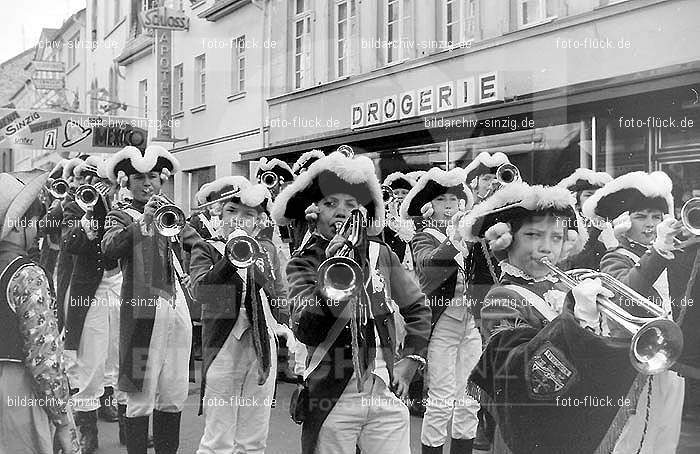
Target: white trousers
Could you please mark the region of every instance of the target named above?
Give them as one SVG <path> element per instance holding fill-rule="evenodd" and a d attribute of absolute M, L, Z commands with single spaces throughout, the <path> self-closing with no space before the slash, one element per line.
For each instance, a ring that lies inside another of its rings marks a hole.
<path fill-rule="evenodd" d="M 372 374 L 364 383 L 363 393 L 357 393 L 357 381 L 354 375 L 351 379 L 320 429 L 316 450 L 316 454 L 355 454 L 358 445 L 363 454 L 397 454 L 410 453 L 410 425 L 408 407 L 392 393 L 382 379 Z"/>
<path fill-rule="evenodd" d="M 154 409 L 164 412 L 176 413 L 181 412 L 188 395 L 189 381 L 189 362 L 192 334 L 192 326 L 189 311 L 183 295 L 178 291 L 175 309 L 171 305 L 172 301 L 159 297 L 156 307 L 156 313 L 144 375 L 144 380 L 141 392 L 127 393 L 127 417 L 151 416 Z"/>
<path fill-rule="evenodd" d="M 482 340 L 472 316 L 468 314 L 462 322 L 444 313 L 437 322 L 430 339 L 428 349 L 428 398 L 422 426 L 421 441 L 425 446 L 443 446 L 448 440 L 448 423 L 452 418 L 451 437 L 457 439 L 470 439 L 475 438 L 478 424 L 477 413 L 480 407 L 479 402 L 466 393 L 468 377 L 482 354 Z"/>
<path fill-rule="evenodd" d="M 239 340 L 231 333 L 207 371 L 203 410 L 205 418 L 205 426 L 197 454 L 234 453 L 264 453 L 268 434 L 271 408 L 277 371 L 276 358 L 276 341 L 271 333 L 270 338 L 271 364 L 269 377 L 263 385 L 258 385 L 258 361 L 253 347 L 252 328 L 248 328 Z"/>
<path fill-rule="evenodd" d="M 120 312 L 120 296 L 122 281 L 122 273 L 117 273 L 115 275 L 103 278 L 103 283 L 107 282 L 108 288 L 105 297 L 109 299 L 110 303 L 108 306 L 109 343 L 106 357 L 103 387 L 113 387 L 116 400 L 121 404 L 126 404 L 126 394 L 118 390 L 117 385 L 119 373 L 119 334 Z M 111 301 L 116 301 L 116 304 L 112 304 Z M 101 290 L 98 288 L 98 295 Z"/>
<path fill-rule="evenodd" d="M 613 454 L 624 454 L 633 453 L 648 454 L 675 453 L 680 436 L 685 387 L 685 379 L 672 371 L 668 371 L 651 377 L 651 393 L 649 401 L 649 378 L 646 383 L 637 402 L 636 413 L 629 418 L 616 444 Z M 648 402 L 649 403 L 648 420 L 645 434 L 645 428 Z"/>
<path fill-rule="evenodd" d="M 105 384 L 104 379 L 107 370 L 113 368 L 117 369 L 112 373 L 118 373 L 118 353 L 121 274 L 117 273 L 113 276 L 103 278 L 98 287 L 86 315 L 77 355 L 69 360 L 67 372 L 72 387 L 79 388 L 79 392 L 72 396 L 72 400 L 75 411 L 85 412 L 95 410 L 100 407 L 99 399 L 102 395 Z M 116 383 L 108 385 L 116 387 Z M 116 358 L 117 364 L 112 363 Z"/>

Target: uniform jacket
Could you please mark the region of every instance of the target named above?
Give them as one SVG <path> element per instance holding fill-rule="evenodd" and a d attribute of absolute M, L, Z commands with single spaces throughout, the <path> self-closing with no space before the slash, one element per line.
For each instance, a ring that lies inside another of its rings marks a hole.
<path fill-rule="evenodd" d="M 411 243 L 414 256 L 414 263 L 421 289 L 425 293 L 427 302 L 432 312 L 432 325 L 435 325 L 451 300 L 454 296 L 455 288 L 460 270 L 454 258 L 459 252 L 448 238 L 442 243 L 431 234 L 422 230 L 416 233 Z M 444 234 L 446 229 L 440 228 L 440 232 Z"/>
<path fill-rule="evenodd" d="M 582 251 L 566 260 L 561 267 L 566 270 L 583 268 L 588 269 L 599 270 L 601 261 L 606 252 L 606 246 L 598 239 L 602 231 L 592 226 L 591 225 L 588 229 L 589 238 Z"/>
<path fill-rule="evenodd" d="M 43 240 L 40 256 L 40 264 L 45 271 L 49 281 L 52 281 L 55 273 L 61 238 L 62 206 L 58 203 L 45 214 L 40 223 L 40 228 L 39 235 Z"/>
<path fill-rule="evenodd" d="M 204 396 L 206 374 L 209 367 L 229 336 L 238 318 L 245 296 L 242 292 L 244 284 L 235 267 L 217 249 L 213 243 L 217 241 L 224 245 L 223 239 L 199 240 L 192 248 L 191 276 L 196 297 L 202 302 L 203 352 L 201 398 Z M 267 239 L 258 238 L 258 242 L 264 249 L 267 255 L 267 261 L 253 266 L 256 285 L 255 291 L 265 290 L 270 306 L 286 303 L 286 295 L 273 276 L 279 276 L 279 262 L 274 245 Z M 246 310 L 251 314 L 250 299 L 245 299 Z"/>
<path fill-rule="evenodd" d="M 156 311 L 156 306 L 159 296 L 171 301 L 175 296 L 175 277 L 169 248 L 180 249 L 168 239 L 154 232 L 152 236 L 144 235 L 140 224 L 136 221 L 124 210 L 112 210 L 108 214 L 105 222 L 106 230 L 101 243 L 102 251 L 106 258 L 119 260 L 123 276 L 121 296 L 119 389 L 126 392 L 140 392 L 143 382 L 143 368 L 146 364 Z M 200 239 L 196 232 L 186 225 L 180 235 L 182 246 L 185 251 L 191 250 L 192 245 Z M 144 204 L 133 200 L 130 207 L 138 212 L 143 214 Z M 186 304 L 183 300 L 178 304 Z"/>
<path fill-rule="evenodd" d="M 293 302 L 293 330 L 298 340 L 307 345 L 309 362 L 316 347 L 321 344 L 337 319 L 329 309 L 329 301 L 323 297 L 317 284 L 317 273 L 319 266 L 324 259 L 328 240 L 314 234 L 305 247 L 295 253 L 287 268 L 287 273 L 290 283 L 290 298 Z M 325 355 L 321 365 L 308 378 L 309 395 L 312 408 L 302 428 L 302 453 L 313 454 L 319 432 L 325 420 L 353 375 L 351 340 L 349 324 L 343 330 Z M 414 281 L 402 266 L 395 253 L 382 242 L 376 267 L 383 278 L 388 297 L 396 302 L 406 323 L 406 335 L 402 354 L 425 357 L 430 329 L 430 310 L 425 304 L 425 296 Z M 371 283 L 367 288 L 375 318 L 367 324 L 360 347 L 364 353 L 373 348 L 374 330 L 375 324 L 390 377 L 393 377 L 395 334 L 394 319 L 387 305 L 376 300 Z"/>
<path fill-rule="evenodd" d="M 117 260 L 105 258 L 101 249 L 101 241 L 104 235 L 107 210 L 101 202 L 95 206 L 92 219 L 99 224 L 96 239 L 90 240 L 78 220 L 69 226 L 62 240 L 62 249 L 74 256 L 74 264 L 72 276 L 70 282 L 70 296 L 67 311 L 65 339 L 66 350 L 78 350 L 82 333 L 85 318 L 90 307 L 90 304 L 103 277 L 104 271 L 115 269 L 118 265 Z M 74 201 L 73 202 L 66 207 L 66 212 L 72 213 L 71 218 L 81 219 L 85 213 Z"/>
<path fill-rule="evenodd" d="M 68 293 L 74 265 L 74 256 L 63 248 L 61 248 L 57 259 L 56 272 L 56 293 L 58 313 L 59 330 L 63 329 L 65 322 L 64 318 L 66 310 L 66 297 Z M 75 203 L 72 194 L 69 193 L 65 199 L 61 202 L 62 208 L 61 234 L 61 238 L 65 235 L 69 227 L 76 224 L 82 216 L 82 212 Z"/>
<path fill-rule="evenodd" d="M 627 239 L 623 238 L 620 242 L 620 246 L 609 251 L 604 256 L 600 263 L 600 271 L 609 275 L 660 305 L 661 299 L 660 295 L 652 286 L 669 264 L 670 260 L 663 257 L 652 247 L 648 249 L 640 246 L 631 244 Z M 644 316 L 650 316 L 647 312 L 628 302 L 618 299 L 618 303 L 635 315 Z M 640 258 L 638 264 L 631 258 L 623 253 L 622 248 L 632 252 Z"/>

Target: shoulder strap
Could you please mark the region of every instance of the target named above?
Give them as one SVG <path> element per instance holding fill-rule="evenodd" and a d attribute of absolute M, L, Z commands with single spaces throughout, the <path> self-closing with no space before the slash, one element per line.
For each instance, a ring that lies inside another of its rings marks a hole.
<path fill-rule="evenodd" d="M 135 221 L 139 220 L 139 219 L 144 215 L 133 208 L 129 207 L 122 210 L 126 213 Z"/>
<path fill-rule="evenodd" d="M 211 245 L 223 256 L 225 256 L 225 244 L 222 240 L 218 239 L 207 239 L 206 242 Z"/>
<path fill-rule="evenodd" d="M 621 247 L 615 251 L 633 260 L 636 265 L 641 259 L 640 257 L 633 252 L 623 247 Z"/>
<path fill-rule="evenodd" d="M 554 309 L 545 302 L 545 300 L 533 292 L 523 287 L 516 285 L 508 284 L 503 286 L 508 289 L 517 293 L 521 296 L 544 317 L 550 322 L 559 315 Z"/>
<path fill-rule="evenodd" d="M 350 320 L 352 303 L 347 303 L 340 317 L 337 318 L 323 342 L 315 348 L 308 366 L 304 372 L 303 377 L 305 381 L 315 370 L 320 364 L 328 351 L 339 335 Z"/>
<path fill-rule="evenodd" d="M 369 244 L 369 248 L 370 268 L 372 269 L 376 269 L 377 267 L 378 260 L 380 248 L 380 244 L 376 242 L 370 241 Z"/>
<path fill-rule="evenodd" d="M 198 216 L 198 217 L 202 223 L 206 228 L 210 235 L 212 237 L 217 236 L 216 235 L 209 219 L 207 219 L 205 215 L 201 212 Z"/>
<path fill-rule="evenodd" d="M 426 228 L 422 231 L 429 234 L 435 238 L 441 243 L 445 241 L 447 239 L 446 235 L 442 233 L 438 230 L 433 228 Z"/>

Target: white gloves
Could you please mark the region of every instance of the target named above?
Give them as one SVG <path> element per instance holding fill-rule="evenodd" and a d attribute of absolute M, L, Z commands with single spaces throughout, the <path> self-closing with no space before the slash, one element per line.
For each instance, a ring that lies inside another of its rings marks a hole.
<path fill-rule="evenodd" d="M 434 210 L 431 202 L 427 203 L 421 207 L 421 214 L 423 218 L 429 218 L 433 216 L 434 212 Z"/>
<path fill-rule="evenodd" d="M 310 222 L 314 223 L 317 221 L 318 217 L 319 210 L 318 206 L 314 203 L 312 203 L 305 211 L 305 217 L 308 222 Z"/>
<path fill-rule="evenodd" d="M 612 224 L 608 222 L 605 222 L 602 227 L 600 235 L 599 234 L 598 239 L 608 250 L 615 248 L 619 246 L 619 241 L 615 234 Z"/>
<path fill-rule="evenodd" d="M 488 242 L 489 248 L 493 251 L 505 250 L 511 244 L 513 239 L 510 225 L 506 223 L 500 222 L 490 227 L 485 233 L 485 238 Z"/>
<path fill-rule="evenodd" d="M 656 226 L 656 238 L 652 246 L 662 255 L 672 253 L 674 249 L 674 237 L 680 233 L 682 225 L 680 221 L 676 221 L 670 214 L 664 215 L 664 220 Z"/>
<path fill-rule="evenodd" d="M 466 211 L 460 209 L 452 216 L 450 221 L 446 229 L 446 233 L 447 237 L 451 240 L 454 245 L 462 245 L 463 241 L 463 238 L 461 233 L 461 229 L 458 228 L 460 221 L 465 214 L 466 216 Z"/>
<path fill-rule="evenodd" d="M 600 278 L 594 279 L 586 279 L 577 285 L 572 290 L 572 294 L 576 302 L 574 310 L 574 317 L 581 322 L 582 326 L 586 327 L 590 327 L 597 330 L 600 313 L 596 303 L 598 294 L 610 298 L 614 298 L 614 293 L 603 287 Z"/>
<path fill-rule="evenodd" d="M 85 214 L 80 220 L 81 227 L 85 232 L 89 240 L 94 240 L 97 236 L 96 225 L 96 221 L 91 218 L 89 218 Z"/>
<path fill-rule="evenodd" d="M 612 221 L 613 227 L 613 231 L 615 238 L 619 240 L 621 238 L 631 229 L 632 225 L 630 216 L 627 210 L 620 215 Z"/>

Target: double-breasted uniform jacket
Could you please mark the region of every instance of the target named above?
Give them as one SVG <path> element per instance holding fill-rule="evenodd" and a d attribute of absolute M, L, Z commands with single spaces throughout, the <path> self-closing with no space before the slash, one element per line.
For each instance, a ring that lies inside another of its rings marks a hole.
<path fill-rule="evenodd" d="M 206 382 L 207 371 L 228 338 L 239 316 L 242 304 L 250 315 L 252 311 L 250 291 L 243 294 L 244 283 L 235 266 L 219 252 L 214 243 L 219 242 L 221 247 L 226 243 L 221 237 L 208 240 L 200 240 L 193 246 L 191 254 L 191 275 L 195 296 L 202 302 L 203 352 L 201 396 L 203 399 Z M 254 271 L 255 291 L 263 290 L 268 298 L 268 304 L 272 305 L 287 303 L 283 285 L 277 284 L 279 273 L 279 262 L 274 244 L 268 239 L 257 236 L 257 240 L 268 256 L 264 263 L 259 261 L 250 268 Z M 251 324 L 253 319 L 249 314 Z"/>
<path fill-rule="evenodd" d="M 118 266 L 117 260 L 104 257 L 101 248 L 101 241 L 104 235 L 107 210 L 100 197 L 100 201 L 94 208 L 92 221 L 98 224 L 96 239 L 90 240 L 78 221 L 71 224 L 62 239 L 62 248 L 74 256 L 74 264 L 72 276 L 70 282 L 70 297 L 67 312 L 65 338 L 65 349 L 70 350 L 78 350 L 82 333 L 84 322 L 93 298 L 106 270 L 112 270 Z M 66 208 L 66 213 L 71 213 L 71 217 L 79 219 L 86 213 L 73 201 Z"/>
<path fill-rule="evenodd" d="M 394 348 L 396 340 L 393 314 L 389 312 L 388 298 L 393 299 L 406 322 L 406 335 L 402 355 L 419 355 L 425 358 L 430 330 L 430 310 L 425 304 L 425 296 L 411 277 L 403 268 L 395 253 L 377 239 L 372 237 L 371 241 L 380 243 L 377 265 L 378 274 L 384 278 L 384 289 L 375 293 L 372 283 L 366 287 L 374 316 L 360 332 L 359 346 L 361 359 L 373 357 L 375 327 L 390 377 L 393 381 Z M 290 298 L 293 302 L 293 330 L 298 340 L 307 345 L 309 362 L 316 347 L 322 343 L 337 319 L 329 308 L 330 304 L 340 304 L 328 300 L 323 296 L 318 286 L 317 272 L 321 263 L 326 259 L 325 250 L 329 241 L 315 233 L 305 247 L 297 251 L 289 262 L 287 270 L 290 286 Z M 350 327 L 348 323 L 326 353 L 320 365 L 307 379 L 311 409 L 302 427 L 302 453 L 313 454 L 320 430 L 326 418 L 345 389 L 353 374 Z M 365 266 L 365 274 L 369 271 Z"/>
<path fill-rule="evenodd" d="M 622 238 L 618 247 L 610 250 L 603 257 L 600 263 L 600 271 L 608 274 L 659 305 L 661 305 L 661 296 L 653 286 L 669 264 L 671 260 L 663 257 L 652 247 L 648 248 L 630 243 L 626 238 Z M 648 312 L 640 308 L 631 302 L 618 299 L 618 303 L 632 314 L 640 316 L 649 316 Z M 631 252 L 640 259 L 637 263 L 624 250 Z M 677 314 L 677 305 L 673 305 L 674 318 Z"/>
<path fill-rule="evenodd" d="M 413 251 L 415 266 L 421 288 L 425 295 L 432 312 L 432 327 L 435 325 L 454 297 L 455 290 L 459 273 L 464 269 L 464 264 L 460 268 L 454 258 L 460 252 L 454 245 L 449 238 L 442 242 L 423 228 L 416 233 L 411 243 Z M 444 235 L 445 227 L 434 228 Z"/>
<path fill-rule="evenodd" d="M 170 248 L 179 253 L 179 247 L 167 238 L 155 232 L 151 235 L 144 235 L 140 223 L 131 216 L 127 210 L 110 210 L 105 221 L 106 230 L 101 243 L 103 253 L 106 258 L 119 260 L 123 276 L 121 291 L 119 389 L 126 392 L 138 392 L 143 388 L 143 369 L 146 364 L 158 301 L 159 297 L 169 300 L 175 300 L 175 279 Z M 186 225 L 180 234 L 181 243 L 184 250 L 189 251 L 194 243 L 200 239 L 195 230 Z M 134 200 L 128 208 L 142 214 L 144 209 L 144 203 Z M 184 300 L 177 304 L 186 304 Z"/>

